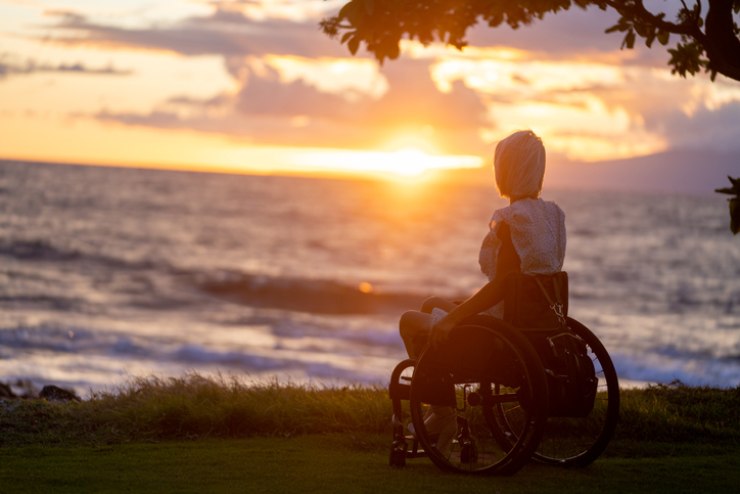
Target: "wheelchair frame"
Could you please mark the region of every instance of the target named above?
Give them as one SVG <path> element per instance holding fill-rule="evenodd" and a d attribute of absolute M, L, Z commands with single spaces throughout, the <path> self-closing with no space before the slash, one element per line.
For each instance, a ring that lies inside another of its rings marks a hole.
<path fill-rule="evenodd" d="M 407 459 L 427 456 L 436 465 L 445 470 L 464 473 L 503 475 L 515 473 L 531 458 L 544 463 L 573 467 L 583 467 L 594 461 L 604 450 L 614 434 L 619 415 L 619 389 L 616 371 L 604 346 L 590 330 L 574 319 L 566 317 L 567 329 L 585 343 L 598 379 L 597 394 L 593 410 L 586 417 L 555 417 L 548 414 L 547 369 L 525 334 L 526 330 L 516 328 L 501 320 L 486 316 L 475 316 L 454 330 L 443 352 L 425 351 L 418 360 L 406 359 L 397 364 L 391 375 L 389 390 L 393 410 L 392 425 L 393 431 L 389 462 L 393 467 L 404 467 Z M 424 422 L 425 409 L 440 398 L 429 395 L 424 376 L 434 370 L 439 374 L 440 365 L 453 392 L 459 430 L 451 445 L 437 446 L 434 431 L 427 431 Z M 413 435 L 406 430 L 413 423 Z"/>

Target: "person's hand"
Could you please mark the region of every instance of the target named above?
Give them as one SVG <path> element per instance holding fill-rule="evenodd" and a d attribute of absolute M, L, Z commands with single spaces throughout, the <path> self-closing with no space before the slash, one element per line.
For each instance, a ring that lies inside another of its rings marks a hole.
<path fill-rule="evenodd" d="M 429 342 L 430 346 L 435 349 L 446 342 L 452 329 L 456 326 L 457 322 L 448 316 L 446 316 L 433 326 L 431 332 Z"/>

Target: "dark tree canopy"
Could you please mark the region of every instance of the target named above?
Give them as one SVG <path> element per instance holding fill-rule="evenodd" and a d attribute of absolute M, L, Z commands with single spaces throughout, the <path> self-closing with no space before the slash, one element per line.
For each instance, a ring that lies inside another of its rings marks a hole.
<path fill-rule="evenodd" d="M 324 32 L 331 36 L 341 36 L 341 40 L 354 55 L 362 43 L 381 63 L 386 59 L 395 59 L 400 55 L 399 43 L 402 38 L 415 39 L 426 45 L 437 40 L 461 49 L 467 44 L 466 31 L 479 22 L 493 28 L 506 24 L 516 29 L 546 15 L 578 7 L 584 9 L 593 5 L 602 10 L 614 9 L 620 16 L 619 21 L 605 32 L 624 32 L 622 48 L 633 48 L 639 37 L 650 48 L 656 41 L 666 47 L 672 72 L 683 77 L 705 71 L 711 74 L 713 80 L 717 73 L 740 82 L 740 27 L 732 15 L 740 12 L 740 0 L 674 0 L 680 7 L 674 19 L 669 19 L 666 12 L 652 10 L 641 0 L 351 0 L 345 4 L 337 14 L 322 21 L 321 26 Z M 672 36 L 679 37 L 674 46 L 669 46 Z"/>

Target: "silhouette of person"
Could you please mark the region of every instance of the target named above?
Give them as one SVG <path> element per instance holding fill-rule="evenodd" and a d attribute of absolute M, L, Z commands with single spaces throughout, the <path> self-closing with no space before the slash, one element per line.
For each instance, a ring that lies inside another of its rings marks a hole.
<path fill-rule="evenodd" d="M 447 339 L 451 330 L 467 317 L 484 312 L 503 318 L 504 280 L 512 273 L 539 274 L 552 274 L 562 270 L 566 244 L 565 217 L 563 211 L 553 202 L 544 201 L 540 197 L 544 177 L 546 154 L 541 139 L 529 130 L 514 133 L 498 143 L 494 155 L 495 178 L 499 194 L 510 201 L 509 206 L 495 211 L 492 216 L 488 232 L 483 241 L 479 256 L 481 271 L 488 277 L 488 283 L 461 304 L 434 296 L 423 303 L 420 311 L 409 311 L 403 314 L 399 323 L 400 333 L 410 358 L 418 358 L 427 345 L 437 347 Z M 456 415 L 452 406 L 429 406 L 424 419 L 426 429 L 431 434 L 438 434 L 437 447 L 441 450 L 450 445 L 456 432 Z"/>

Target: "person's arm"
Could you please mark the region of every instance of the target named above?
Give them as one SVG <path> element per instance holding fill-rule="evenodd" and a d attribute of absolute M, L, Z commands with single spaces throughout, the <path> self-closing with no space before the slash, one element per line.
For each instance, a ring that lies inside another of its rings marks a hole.
<path fill-rule="evenodd" d="M 484 311 L 488 309 L 502 300 L 504 295 L 503 284 L 500 277 L 498 277 L 485 285 L 473 295 L 453 309 L 433 327 L 430 337 L 430 344 L 435 347 L 447 339 L 451 330 L 466 318 Z"/>
<path fill-rule="evenodd" d="M 520 260 L 513 245 L 508 225 L 504 223 L 499 228 L 497 234 L 501 243 L 496 262 L 496 276 L 468 299 L 454 308 L 431 329 L 430 344 L 436 346 L 445 341 L 448 337 L 451 330 L 467 317 L 483 312 L 500 302 L 505 297 L 504 281 L 511 273 L 520 272 Z"/>

